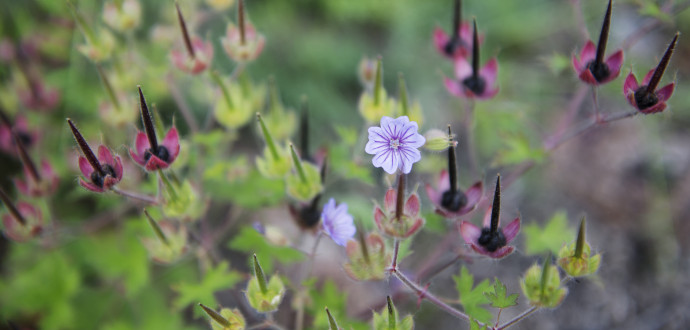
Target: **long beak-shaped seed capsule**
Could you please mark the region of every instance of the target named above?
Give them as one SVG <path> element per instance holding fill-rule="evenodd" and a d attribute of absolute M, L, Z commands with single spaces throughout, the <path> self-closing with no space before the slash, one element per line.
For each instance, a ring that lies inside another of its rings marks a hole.
<path fill-rule="evenodd" d="M 153 119 L 149 110 L 144 96 L 140 86 L 137 86 L 140 98 L 140 104 L 142 121 L 144 125 L 144 129 L 150 144 L 151 150 L 154 155 L 158 149 L 158 146 L 155 129 L 153 122 Z"/>
<path fill-rule="evenodd" d="M 225 328 L 229 328 L 233 325 L 225 318 L 220 314 L 214 310 L 209 308 L 203 304 L 199 303 L 198 305 L 215 321 L 219 324 Z"/>
<path fill-rule="evenodd" d="M 612 5 L 612 1 L 610 0 L 609 1 L 607 9 L 601 31 L 598 43 L 595 61 L 597 63 L 603 63 L 609 33 L 611 16 Z"/>
<path fill-rule="evenodd" d="M 457 187 L 457 167 L 456 152 L 456 148 L 452 143 L 448 149 L 448 168 L 450 188 L 450 192 L 457 192 L 458 188 Z M 452 137 L 451 127 L 452 126 L 448 125 L 448 137 Z"/>
<path fill-rule="evenodd" d="M 147 219 L 149 224 L 152 228 L 157 237 L 167 246 L 171 245 L 170 244 L 167 238 L 158 224 L 148 212 L 145 208 L 144 213 Z"/>
<path fill-rule="evenodd" d="M 500 184 L 500 174 L 498 174 L 497 177 L 494 197 L 492 206 L 491 219 L 491 225 L 490 229 L 492 233 L 498 232 L 498 226 L 500 214 L 500 195 L 501 191 Z"/>
<path fill-rule="evenodd" d="M 473 41 L 472 48 L 473 52 L 472 57 L 472 73 L 474 78 L 478 78 L 479 74 L 480 51 L 476 19 L 473 19 Z"/>
<path fill-rule="evenodd" d="M 332 315 L 328 307 L 325 307 L 325 309 L 327 313 L 329 321 L 329 329 L 332 330 L 339 330 L 339 328 L 336 321 Z"/>
<path fill-rule="evenodd" d="M 294 145 L 290 144 L 291 153 L 294 165 L 302 182 L 303 183 L 307 183 L 307 178 L 305 172 L 301 163 L 301 160 L 294 147 Z"/>
<path fill-rule="evenodd" d="M 382 58 L 380 55 L 377 59 L 377 63 L 375 80 L 374 91 L 373 90 L 374 96 L 374 105 L 378 105 L 380 101 L 380 96 L 382 88 L 383 88 L 382 83 L 382 73 L 383 75 L 382 69 L 383 71 L 382 64 Z"/>
<path fill-rule="evenodd" d="M 0 188 L 0 200 L 4 203 L 12 217 L 16 219 L 22 226 L 26 226 L 27 222 L 15 206 L 14 204 L 9 197 L 4 191 L 4 190 Z"/>
<path fill-rule="evenodd" d="M 191 58 L 195 58 L 195 54 L 189 34 L 186 25 L 185 21 L 180 9 L 179 4 L 180 3 L 176 2 L 175 3 L 178 19 L 186 48 L 188 53 Z"/>
<path fill-rule="evenodd" d="M 300 150 L 305 159 L 310 159 L 309 146 L 309 110 L 307 97 L 303 95 L 302 100 L 302 111 L 300 121 Z"/>
<path fill-rule="evenodd" d="M 118 110 L 120 110 L 120 104 L 116 94 L 107 76 L 100 65 L 97 65 L 97 70 L 102 83 L 107 92 L 110 99 L 113 104 L 114 107 Z"/>
<path fill-rule="evenodd" d="M 387 300 L 388 318 L 388 329 L 397 329 L 397 324 L 396 326 L 397 321 L 396 319 L 394 306 L 393 304 L 390 296 L 387 296 Z"/>
<path fill-rule="evenodd" d="M 238 3 L 237 12 L 238 18 L 238 22 L 240 34 L 240 44 L 245 46 L 246 42 L 246 36 L 245 17 L 244 4 L 244 0 L 239 0 Z"/>
<path fill-rule="evenodd" d="M 28 153 L 23 143 L 19 137 L 13 129 L 12 133 L 20 158 L 25 167 L 28 169 L 29 175 L 33 178 L 35 182 L 41 182 L 41 177 L 34 163 Z"/>
<path fill-rule="evenodd" d="M 577 258 L 582 258 L 585 242 L 585 217 L 583 216 L 581 220 L 581 222 L 576 242 L 574 257 Z"/>
<path fill-rule="evenodd" d="M 360 246 L 362 253 L 363 258 L 366 263 L 369 264 L 370 260 L 368 248 L 364 232 L 364 228 L 361 222 L 362 221 L 358 221 L 356 233 L 357 233 L 357 237 L 360 244 Z"/>
<path fill-rule="evenodd" d="M 664 55 L 657 66 L 649 83 L 646 90 L 647 94 L 654 92 L 660 81 L 664 72 L 667 67 L 669 63 L 675 47 L 679 34 L 679 32 L 677 32 L 668 47 Z"/>
<path fill-rule="evenodd" d="M 103 170 L 101 165 L 92 150 L 79 131 L 75 126 L 72 121 L 68 117 L 67 121 L 72 131 L 73 135 L 83 154 L 94 170 L 98 172 L 101 176 L 105 176 L 107 174 Z"/>
<path fill-rule="evenodd" d="M 257 281 L 260 289 L 263 294 L 266 294 L 268 292 L 267 283 L 263 270 L 261 266 L 258 261 L 256 254 L 253 255 L 254 271 Z"/>
<path fill-rule="evenodd" d="M 452 39 L 455 40 L 459 39 L 460 35 L 459 34 L 461 22 L 462 17 L 461 0 L 456 0 L 455 3 L 455 9 L 453 13 L 452 32 Z"/>
<path fill-rule="evenodd" d="M 407 90 L 406 85 L 403 74 L 399 72 L 399 97 L 401 106 L 402 114 L 403 115 L 408 116 L 409 114 L 409 104 Z"/>
<path fill-rule="evenodd" d="M 397 191 L 396 207 L 395 214 L 396 219 L 399 221 L 401 220 L 403 214 L 404 204 L 405 190 L 406 178 L 406 174 L 400 172 L 399 177 Z"/>
<path fill-rule="evenodd" d="M 551 263 L 551 253 L 550 251 L 544 260 L 542 267 L 542 273 L 540 285 L 541 297 L 541 299 L 544 299 L 544 297 L 546 286 L 548 280 Z"/>
<path fill-rule="evenodd" d="M 265 140 L 271 154 L 274 160 L 278 161 L 280 157 L 278 153 L 277 148 L 261 116 L 257 111 L 256 115 Z"/>

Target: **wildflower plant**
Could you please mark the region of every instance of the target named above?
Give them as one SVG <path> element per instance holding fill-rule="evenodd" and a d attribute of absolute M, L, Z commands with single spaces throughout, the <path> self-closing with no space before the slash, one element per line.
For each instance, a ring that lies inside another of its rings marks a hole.
<path fill-rule="evenodd" d="M 562 317 L 578 315 L 574 328 L 604 327 L 608 301 L 664 302 L 657 317 L 676 321 L 683 309 L 676 306 L 681 277 L 664 268 L 664 287 L 654 287 L 652 298 L 638 299 L 636 291 L 650 291 L 648 259 L 665 266 L 687 251 L 683 223 L 687 193 L 682 156 L 687 99 L 670 96 L 686 91 L 684 61 L 671 62 L 672 53 L 686 51 L 679 30 L 660 59 L 653 59 L 635 44 L 656 50 L 656 36 L 670 36 L 687 4 L 609 1 L 596 45 L 586 31 L 591 19 L 599 25 L 602 8 L 579 1 L 526 3 L 447 0 L 441 4 L 404 0 L 393 8 L 385 1 L 350 1 L 311 3 L 210 0 L 176 4 L 143 0 L 108 0 L 101 2 L 8 2 L 1 13 L 0 46 L 0 270 L 0 315 L 9 328 L 286 329 L 416 329 L 452 327 L 499 330 L 562 322 Z M 593 277 L 619 295 L 593 304 L 589 299 L 594 286 L 578 295 L 577 307 L 567 298 Z M 588 238 L 583 218 L 578 234 L 562 207 L 588 209 Z M 637 116 L 636 130 L 609 124 Z M 593 117 L 583 100 L 588 88 L 592 88 Z M 658 63 L 640 82 L 633 73 Z M 624 64 L 632 67 L 625 81 L 616 82 Z M 452 16 L 450 31 L 433 25 Z M 615 314 L 615 324 L 638 318 Z M 383 59 L 397 75 L 383 75 Z M 562 150 L 561 146 L 580 142 L 587 146 Z M 493 191 L 483 189 L 498 172 Z M 652 178 L 664 178 L 667 184 L 646 184 Z M 617 240 L 604 240 L 613 226 Z M 612 268 L 611 259 L 631 263 Z M 625 141 L 635 143 L 635 153 L 628 152 Z M 541 214 L 557 214 L 542 223 Z M 559 313 L 536 312 L 560 307 Z M 604 195 L 622 188 L 626 194 Z M 613 18 L 613 9 L 627 15 Z M 609 223 L 622 218 L 627 225 Z"/>

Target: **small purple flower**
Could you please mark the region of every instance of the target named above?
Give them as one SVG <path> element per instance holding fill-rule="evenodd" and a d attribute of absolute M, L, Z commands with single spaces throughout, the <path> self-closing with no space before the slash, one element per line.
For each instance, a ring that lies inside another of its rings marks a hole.
<path fill-rule="evenodd" d="M 345 246 L 347 242 L 353 238 L 356 232 L 356 229 L 353 218 L 348 212 L 348 204 L 342 203 L 337 207 L 335 201 L 332 197 L 326 204 L 323 209 L 321 216 L 323 223 L 323 230 L 337 245 Z"/>
<path fill-rule="evenodd" d="M 402 116 L 395 119 L 385 116 L 381 118 L 380 127 L 370 127 L 368 130 L 369 136 L 369 140 L 365 148 L 366 153 L 374 155 L 372 162 L 375 167 L 382 167 L 388 174 L 393 174 L 399 169 L 405 174 L 410 173 L 413 164 L 421 159 L 421 155 L 417 148 L 423 146 L 426 141 L 424 137 L 417 133 L 418 127 L 417 123 L 409 120 L 408 116 Z"/>
<path fill-rule="evenodd" d="M 484 66 L 480 68 L 480 44 L 477 32 L 476 20 L 474 22 L 471 65 L 464 57 L 455 57 L 454 62 L 456 79 L 451 79 L 444 76 L 444 84 L 449 93 L 460 98 L 465 98 L 485 100 L 493 97 L 498 93 L 499 89 L 496 85 L 498 65 L 496 58 L 490 59 Z"/>

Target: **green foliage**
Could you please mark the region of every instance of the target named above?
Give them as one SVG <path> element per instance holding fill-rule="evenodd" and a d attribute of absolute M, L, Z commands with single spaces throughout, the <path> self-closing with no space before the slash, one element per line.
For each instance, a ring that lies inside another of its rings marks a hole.
<path fill-rule="evenodd" d="M 203 302 L 208 303 L 211 307 L 218 304 L 213 293 L 223 290 L 232 289 L 236 283 L 242 279 L 242 275 L 235 271 L 230 271 L 228 262 L 222 261 L 217 266 L 209 268 L 199 281 L 183 281 L 173 286 L 173 288 L 179 295 L 174 299 L 173 304 L 176 309 L 180 310 L 192 304 Z M 195 316 L 199 317 L 204 314 L 202 310 L 195 309 Z"/>
<path fill-rule="evenodd" d="M 266 273 L 272 273 L 274 266 L 274 260 L 279 262 L 286 263 L 301 261 L 305 258 L 302 253 L 292 248 L 283 246 L 277 246 L 268 242 L 264 236 L 251 227 L 245 225 L 228 245 L 229 248 L 244 252 L 256 254 L 263 268 Z"/>
<path fill-rule="evenodd" d="M 325 281 L 320 289 L 316 287 L 315 280 L 311 280 L 304 283 L 308 290 L 309 295 L 312 303 L 308 306 L 308 310 L 314 317 L 312 328 L 317 329 L 325 329 L 329 328 L 328 314 L 324 312 L 324 308 L 328 307 L 332 314 L 337 320 L 340 328 L 359 330 L 369 329 L 369 325 L 365 323 L 351 319 L 347 317 L 347 301 L 348 293 L 339 291 L 335 283 L 331 280 Z"/>
<path fill-rule="evenodd" d="M 15 245 L 8 260 L 14 266 L 9 269 L 10 275 L 0 278 L 0 303 L 3 307 L 0 311 L 0 316 L 6 320 L 32 316 L 38 314 L 42 315 L 39 322 L 40 327 L 54 329 L 71 327 L 79 313 L 74 307 L 72 303 L 78 291 L 82 275 L 76 266 L 64 252 L 59 250 L 40 252 L 32 246 L 28 245 Z"/>
<path fill-rule="evenodd" d="M 521 163 L 527 161 L 541 162 L 546 156 L 544 149 L 536 149 L 530 146 L 530 141 L 525 135 L 521 134 L 511 135 L 504 138 L 505 146 L 498 152 L 494 161 L 496 164 L 505 165 L 512 165 Z"/>
<path fill-rule="evenodd" d="M 523 231 L 525 236 L 525 253 L 531 255 L 539 254 L 550 250 L 553 254 L 557 254 L 562 246 L 567 242 L 571 240 L 574 234 L 572 228 L 568 227 L 567 222 L 567 216 L 563 210 L 554 214 L 544 227 L 540 228 L 537 224 L 533 223 L 526 225 Z"/>
<path fill-rule="evenodd" d="M 232 174 L 232 171 L 237 170 L 237 167 L 231 168 L 232 163 L 219 163 L 210 167 L 204 174 L 204 190 L 214 199 L 224 201 L 231 201 L 242 207 L 250 209 L 257 209 L 264 206 L 277 204 L 285 197 L 285 186 L 284 181 L 271 179 L 263 177 L 257 170 L 250 170 L 244 175 L 241 173 Z M 228 180 L 229 175 L 233 180 Z"/>
<path fill-rule="evenodd" d="M 493 293 L 493 288 L 487 278 L 474 286 L 474 276 L 470 274 L 467 268 L 463 266 L 459 276 L 452 276 L 456 284 L 456 289 L 459 294 L 459 299 L 464 309 L 465 313 L 472 318 L 484 323 L 489 322 L 492 318 L 491 312 L 480 306 L 490 303 L 490 300 L 485 293 Z"/>
<path fill-rule="evenodd" d="M 499 308 L 506 308 L 517 305 L 518 294 L 513 294 L 507 295 L 507 289 L 505 285 L 496 277 L 494 280 L 493 290 L 488 291 L 484 293 L 490 302 L 492 307 Z"/>
<path fill-rule="evenodd" d="M 487 326 L 485 325 L 480 327 L 479 322 L 478 324 L 477 320 L 472 319 L 470 322 L 470 330 L 483 330 L 487 329 Z"/>

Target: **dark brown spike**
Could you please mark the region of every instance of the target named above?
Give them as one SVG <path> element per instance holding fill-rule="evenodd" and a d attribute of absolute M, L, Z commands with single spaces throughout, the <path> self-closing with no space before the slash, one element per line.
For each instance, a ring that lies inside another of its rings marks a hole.
<path fill-rule="evenodd" d="M 240 44 L 243 45 L 246 43 L 246 36 L 245 17 L 244 4 L 244 0 L 239 0 L 238 3 L 237 11 L 238 19 L 238 24 L 240 32 Z"/>
<path fill-rule="evenodd" d="M 302 111 L 300 121 L 300 148 L 304 159 L 310 160 L 311 158 L 309 147 L 309 112 L 308 101 L 305 95 L 302 99 Z"/>
<path fill-rule="evenodd" d="M 602 26 L 598 43 L 597 48 L 595 63 L 603 63 L 610 27 L 611 16 L 612 8 L 612 0 L 609 0 L 607 9 L 604 20 Z"/>
<path fill-rule="evenodd" d="M 677 41 L 680 32 L 677 32 L 668 47 L 661 60 L 657 66 L 647 86 L 646 92 L 647 94 L 652 93 L 655 91 L 669 63 Z"/>
<path fill-rule="evenodd" d="M 450 192 L 457 192 L 457 169 L 456 148 L 453 144 L 448 149 L 448 168 L 450 188 Z M 448 132 L 449 138 L 452 136 L 451 127 L 452 126 L 448 125 Z"/>
<path fill-rule="evenodd" d="M 27 224 L 26 220 L 24 218 L 17 209 L 12 201 L 2 188 L 0 188 L 0 198 L 7 208 L 10 214 L 23 226 Z"/>
<path fill-rule="evenodd" d="M 103 170 L 101 165 L 97 158 L 90 147 L 81 134 L 72 121 L 68 117 L 67 121 L 71 129 L 75 139 L 81 150 L 83 154 L 94 170 L 98 172 L 101 176 L 105 176 L 107 174 Z"/>
<path fill-rule="evenodd" d="M 473 21 L 473 42 L 472 47 L 473 51 L 472 58 L 472 69 L 473 77 L 477 78 L 479 75 L 479 70 L 480 54 L 479 43 L 476 18 Z"/>
<path fill-rule="evenodd" d="M 455 0 L 455 6 L 453 14 L 452 38 L 455 39 L 459 38 L 459 32 L 460 30 L 462 17 L 461 0 Z"/>
<path fill-rule="evenodd" d="M 191 58 L 195 58 L 195 54 L 189 34 L 186 25 L 185 21 L 178 3 L 177 0 L 175 3 L 178 19 L 186 48 L 188 53 Z"/>
<path fill-rule="evenodd" d="M 406 174 L 400 172 L 398 181 L 397 192 L 396 206 L 395 215 L 396 218 L 399 222 L 401 220 L 403 213 L 404 206 L 405 190 L 406 178 Z"/>
<path fill-rule="evenodd" d="M 140 104 L 142 120 L 144 125 L 144 129 L 150 144 L 152 150 L 154 154 L 158 149 L 158 144 L 154 125 L 152 116 L 148 109 L 146 101 L 140 86 L 137 86 L 140 98 Z"/>
<path fill-rule="evenodd" d="M 40 174 L 35 165 L 33 161 L 29 155 L 23 143 L 19 137 L 13 129 L 12 134 L 21 160 L 31 176 L 36 182 L 40 182 L 41 178 Z"/>
<path fill-rule="evenodd" d="M 498 227 L 500 214 L 500 195 L 501 191 L 500 184 L 500 174 L 498 174 L 497 177 L 494 197 L 492 206 L 491 219 L 491 224 L 490 230 L 493 234 L 498 231 Z"/>

